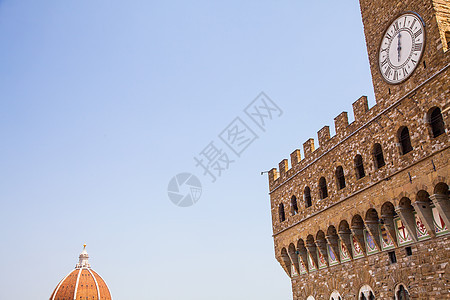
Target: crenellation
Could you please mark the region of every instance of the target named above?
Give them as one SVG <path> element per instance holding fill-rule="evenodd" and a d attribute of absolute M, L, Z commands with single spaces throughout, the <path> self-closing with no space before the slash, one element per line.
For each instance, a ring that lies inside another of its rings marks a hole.
<path fill-rule="evenodd" d="M 304 144 L 303 142 L 303 147 L 305 158 L 309 158 L 314 151 L 315 151 L 314 140 L 313 138 L 309 138 Z"/>
<path fill-rule="evenodd" d="M 356 123 L 363 123 L 367 118 L 366 114 L 369 110 L 368 101 L 367 96 L 362 96 L 352 104 L 354 117 Z"/>
<path fill-rule="evenodd" d="M 301 159 L 301 154 L 300 149 L 296 149 L 290 154 L 291 162 L 291 168 L 293 168 L 297 166 L 300 163 Z"/>
<path fill-rule="evenodd" d="M 278 170 L 276 168 L 272 168 L 268 173 L 269 184 L 269 188 L 272 189 L 273 185 L 274 187 L 275 182 L 280 176 Z"/>
<path fill-rule="evenodd" d="M 343 112 L 340 114 L 334 119 L 335 125 L 336 136 L 340 137 L 338 138 L 343 138 L 347 133 L 347 129 L 349 124 L 348 120 L 348 116 L 347 112 Z"/>
<path fill-rule="evenodd" d="M 284 179 L 289 168 L 288 159 L 283 159 L 279 164 L 279 173 L 281 178 Z"/>
<path fill-rule="evenodd" d="M 328 142 L 330 139 L 330 130 L 329 126 L 325 126 L 317 132 L 318 137 L 319 147 L 324 148 L 324 147 Z"/>

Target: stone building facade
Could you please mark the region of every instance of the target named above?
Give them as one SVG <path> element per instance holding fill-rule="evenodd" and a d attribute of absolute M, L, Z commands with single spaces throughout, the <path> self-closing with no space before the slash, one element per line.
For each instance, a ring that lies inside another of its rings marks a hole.
<path fill-rule="evenodd" d="M 449 60 L 450 32 L 450 0 L 360 0 L 360 4 L 373 83 L 377 104 L 369 109 L 367 100 L 364 96 L 353 103 L 354 121 L 349 124 L 346 111 L 334 118 L 336 134 L 331 137 L 329 127 L 325 126 L 317 132 L 319 147 L 315 148 L 314 138 L 303 143 L 303 159 L 298 148 L 290 154 L 290 163 L 285 159 L 269 172 L 269 183 L 275 255 L 292 282 L 293 299 L 450 299 L 450 224 L 449 175 L 450 85 Z"/>

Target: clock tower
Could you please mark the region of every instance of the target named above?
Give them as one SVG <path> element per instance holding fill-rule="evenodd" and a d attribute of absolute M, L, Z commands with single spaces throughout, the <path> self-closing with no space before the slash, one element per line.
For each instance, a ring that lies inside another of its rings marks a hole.
<path fill-rule="evenodd" d="M 422 84 L 428 79 L 447 66 L 449 62 L 448 47 L 450 40 L 450 0 L 360 0 L 360 4 L 371 71 L 377 103 L 388 106 L 402 97 L 414 92 L 414 88 Z"/>
<path fill-rule="evenodd" d="M 290 155 L 290 162 L 286 158 L 268 172 L 275 257 L 290 279 L 294 300 L 336 300 L 349 299 L 364 300 L 387 299 L 450 299 L 450 258 L 448 250 L 450 246 L 450 74 L 449 68 L 450 16 L 450 0 L 360 0 L 361 10 L 373 84 L 377 103 L 369 108 L 367 97 L 362 96 L 352 104 L 354 121 L 349 122 L 347 111 L 334 117 L 335 135 L 331 136 L 329 126 L 323 126 L 317 133 L 319 148 L 312 137 L 303 143 L 303 156 L 297 148 Z M 291 132 L 281 132 L 290 137 Z"/>

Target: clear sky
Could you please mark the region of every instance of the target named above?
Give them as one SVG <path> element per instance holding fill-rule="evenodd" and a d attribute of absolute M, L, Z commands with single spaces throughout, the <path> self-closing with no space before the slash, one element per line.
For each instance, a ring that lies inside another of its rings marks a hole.
<path fill-rule="evenodd" d="M 107 282 L 115 300 L 206 300 L 291 299 L 290 281 L 274 257 L 267 175 L 259 173 L 273 168 L 326 124 L 334 131 L 333 118 L 345 110 L 352 120 L 351 104 L 362 95 L 367 95 L 371 105 L 375 104 L 358 1 L 274 1 L 260 0 L 238 1 L 127 1 L 99 0 L 58 1 L 0 0 L 0 218 L 1 238 L 0 299 L 48 299 L 56 285 L 75 265 L 84 243 L 88 244 L 91 265 Z M 167 190 L 170 179 L 180 172 L 192 172 L 202 182 L 202 196 L 195 205 L 187 208 L 176 207 L 168 198 Z M 236 117 L 240 117 L 259 136 L 238 158 L 217 137 Z M 194 159 L 211 141 L 228 153 L 233 162 L 214 183 L 195 164 Z M 282 115 L 269 122 L 263 132 L 242 111 L 262 90 L 284 111 Z"/>

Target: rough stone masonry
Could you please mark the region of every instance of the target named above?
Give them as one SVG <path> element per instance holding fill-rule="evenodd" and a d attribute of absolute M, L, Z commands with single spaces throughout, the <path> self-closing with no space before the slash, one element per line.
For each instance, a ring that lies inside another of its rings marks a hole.
<path fill-rule="evenodd" d="M 450 249 L 449 148 L 450 111 L 449 90 L 450 0 L 360 0 L 360 4 L 373 83 L 377 104 L 370 108 L 364 96 L 353 103 L 354 121 L 349 124 L 347 112 L 340 113 L 334 120 L 336 134 L 331 137 L 329 127 L 325 126 L 318 131 L 318 148 L 312 138 L 303 143 L 304 158 L 298 148 L 290 154 L 290 166 L 287 158 L 269 172 L 269 184 L 275 253 L 276 258 L 292 281 L 293 299 L 450 299 L 449 264 Z M 389 84 L 381 75 L 378 61 L 381 42 L 384 34 L 394 19 L 410 11 L 422 18 L 426 34 L 423 53 L 414 71 L 405 81 L 398 84 Z"/>

